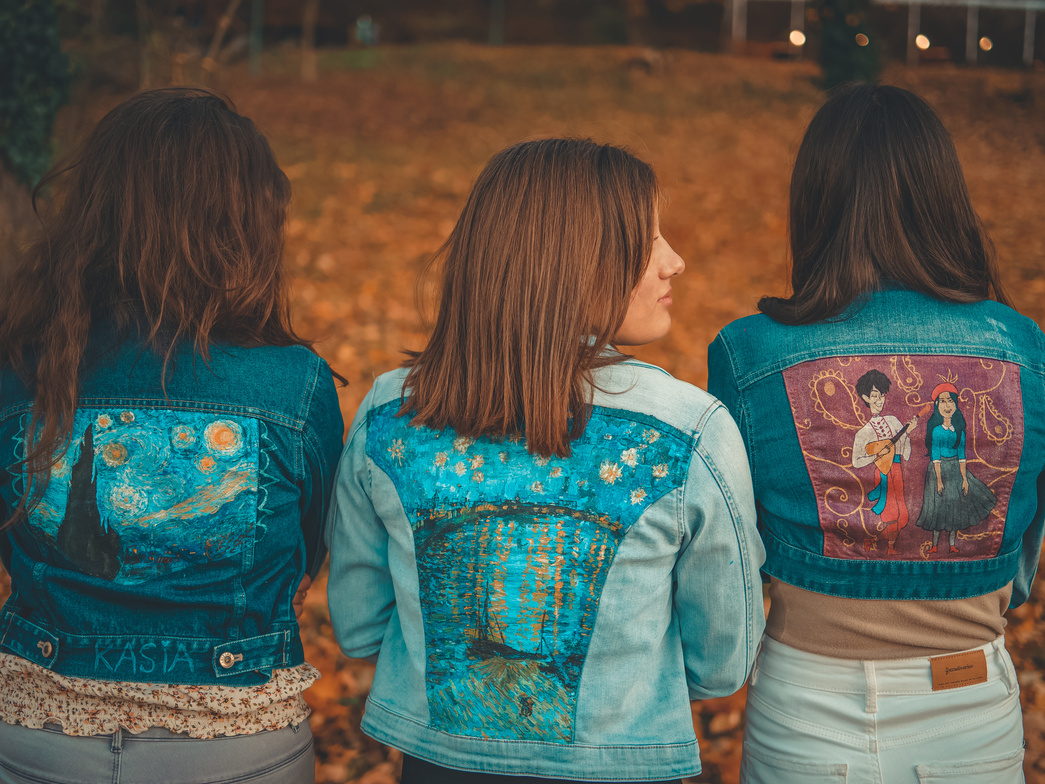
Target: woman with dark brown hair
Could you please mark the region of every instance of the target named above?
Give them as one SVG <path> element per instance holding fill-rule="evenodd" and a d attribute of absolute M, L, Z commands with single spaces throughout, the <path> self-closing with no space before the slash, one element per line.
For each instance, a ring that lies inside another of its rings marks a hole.
<path fill-rule="evenodd" d="M 744 683 L 764 620 L 757 576 L 763 553 L 755 532 L 748 471 L 735 425 L 716 400 L 615 348 L 655 341 L 669 331 L 672 281 L 685 266 L 659 233 L 657 181 L 651 167 L 618 148 L 581 140 L 551 139 L 517 144 L 498 153 L 483 170 L 442 253 L 445 275 L 438 319 L 426 349 L 411 355 L 404 368 L 380 377 L 358 411 L 340 466 L 330 520 L 329 610 L 339 643 L 348 656 L 378 658 L 362 726 L 372 737 L 405 751 L 402 782 L 675 781 L 701 770 L 688 699 L 730 694 Z"/>
<path fill-rule="evenodd" d="M 69 784 L 128 781 L 294 783 L 314 781 L 314 755 L 302 693 L 319 675 L 303 658 L 294 598 L 323 560 L 322 524 L 343 431 L 331 370 L 291 328 L 283 256 L 283 226 L 291 190 L 263 135 L 225 99 L 203 90 L 174 88 L 141 93 L 107 113 L 77 153 L 38 185 L 55 190 L 40 236 L 0 290 L 0 442 L 7 470 L 0 477 L 1 553 L 13 590 L 0 615 L 0 781 Z"/>
<path fill-rule="evenodd" d="M 1016 674 L 1004 645 L 1005 610 L 1026 601 L 1038 563 L 1043 535 L 1045 466 L 1045 334 L 1009 307 L 993 258 L 993 248 L 970 201 L 954 143 L 927 102 L 901 88 L 863 84 L 842 87 L 816 112 L 797 154 L 790 189 L 791 296 L 762 298 L 758 314 L 727 325 L 709 349 L 709 390 L 726 404 L 740 425 L 752 467 L 771 601 L 765 637 L 749 684 L 741 780 L 750 784 L 791 784 L 836 781 L 916 784 L 930 782 L 1022 782 L 1023 734 Z M 953 531 L 949 546 L 937 546 L 939 530 Z M 916 436 L 928 449 L 911 448 Z"/>

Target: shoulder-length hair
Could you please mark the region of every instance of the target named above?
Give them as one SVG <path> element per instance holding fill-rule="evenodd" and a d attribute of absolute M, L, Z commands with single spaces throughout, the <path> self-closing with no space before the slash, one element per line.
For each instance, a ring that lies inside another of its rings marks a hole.
<path fill-rule="evenodd" d="M 1009 304 L 993 260 L 993 246 L 973 208 L 954 144 L 938 116 L 924 100 L 902 88 L 872 84 L 856 84 L 839 87 L 813 117 L 798 151 L 790 184 L 790 215 L 791 297 L 764 297 L 757 307 L 773 319 L 788 324 L 806 324 L 838 316 L 855 300 L 890 281 L 947 302 L 968 302 L 993 299 Z"/>
<path fill-rule="evenodd" d="M 139 336 L 164 360 L 164 376 L 176 344 L 190 342 L 206 362 L 211 343 L 224 342 L 239 345 L 310 345 L 291 328 L 287 287 L 282 263 L 284 223 L 291 189 L 267 142 L 251 120 L 238 114 L 229 100 L 201 89 L 169 88 L 140 93 L 115 107 L 101 120 L 76 153 L 50 171 L 34 190 L 34 209 L 41 189 L 52 186 L 57 194 L 42 220 L 41 236 L 19 260 L 0 294 L 0 365 L 10 366 L 26 380 L 34 396 L 33 414 L 26 435 L 27 492 L 16 513 L 25 511 L 30 495 L 38 499 L 71 428 L 79 390 L 79 374 L 90 331 L 100 322 L 111 323 L 120 334 Z"/>
<path fill-rule="evenodd" d="M 460 217 L 438 256 L 445 264 L 440 308 L 431 338 L 423 351 L 410 354 L 402 414 L 411 413 L 413 423 L 439 429 L 449 426 L 466 437 L 524 434 L 529 451 L 545 456 L 570 454 L 570 441 L 582 434 L 590 413 L 593 385 L 591 370 L 620 360 L 604 351 L 623 322 L 634 289 L 650 261 L 659 189 L 652 167 L 617 147 L 576 139 L 547 139 L 516 144 L 495 155 L 479 175 Z"/>

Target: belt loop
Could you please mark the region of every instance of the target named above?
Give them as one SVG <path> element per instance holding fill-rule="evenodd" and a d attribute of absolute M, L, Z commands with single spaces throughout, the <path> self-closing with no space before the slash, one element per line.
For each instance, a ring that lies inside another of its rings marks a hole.
<path fill-rule="evenodd" d="M 1014 667 L 1008 654 L 1004 644 L 1004 637 L 999 637 L 991 644 L 993 656 L 1001 671 L 1005 683 L 1010 694 L 1019 692 L 1019 685 Z"/>
<path fill-rule="evenodd" d="M 763 653 L 763 645 L 764 635 L 759 641 L 756 649 L 749 678 L 749 686 L 754 686 L 758 680 L 759 668 L 759 663 Z"/>
<path fill-rule="evenodd" d="M 122 728 L 119 728 L 112 734 L 111 749 L 113 756 L 112 784 L 120 784 L 122 772 Z"/>
<path fill-rule="evenodd" d="M 873 661 L 866 660 L 863 662 L 865 674 L 866 702 L 865 710 L 869 714 L 877 714 L 877 688 L 876 675 Z"/>

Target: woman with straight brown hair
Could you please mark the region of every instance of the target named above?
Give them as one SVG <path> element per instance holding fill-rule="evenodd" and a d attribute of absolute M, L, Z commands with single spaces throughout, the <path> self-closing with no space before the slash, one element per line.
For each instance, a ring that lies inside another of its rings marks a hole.
<path fill-rule="evenodd" d="M 348 656 L 378 658 L 363 723 L 366 733 L 405 752 L 402 782 L 675 781 L 701 770 L 688 699 L 730 694 L 744 683 L 764 620 L 757 573 L 763 554 L 754 529 L 749 474 L 735 425 L 720 404 L 699 390 L 617 351 L 661 338 L 671 326 L 672 281 L 685 266 L 659 233 L 657 184 L 652 168 L 617 147 L 582 140 L 550 139 L 517 144 L 498 153 L 483 170 L 442 253 L 445 274 L 438 318 L 427 348 L 410 356 L 403 369 L 379 377 L 356 416 L 338 472 L 329 529 L 331 617 L 339 643 Z"/>
<path fill-rule="evenodd" d="M 314 781 L 314 755 L 302 693 L 319 675 L 304 659 L 295 614 L 298 592 L 324 559 L 322 526 L 343 430 L 331 370 L 291 328 L 282 252 L 289 186 L 262 134 L 225 99 L 207 91 L 173 88 L 140 93 L 107 113 L 77 153 L 39 184 L 55 191 L 38 239 L 0 290 L 0 444 L 6 471 L 0 475 L 0 550 L 13 590 L 0 615 L 0 782 L 82 784 L 154 781 L 298 784 Z"/>
<path fill-rule="evenodd" d="M 772 597 L 767 629 L 749 686 L 741 780 L 750 784 L 837 782 L 1008 784 L 1022 781 L 1023 735 L 1016 673 L 1004 645 L 1005 610 L 1026 601 L 1039 560 L 1045 515 L 1045 334 L 1009 307 L 983 226 L 972 206 L 954 144 L 927 102 L 901 88 L 861 83 L 838 89 L 813 117 L 796 157 L 790 196 L 791 295 L 760 300 L 761 313 L 725 327 L 709 350 L 709 390 L 727 405 L 741 427 L 752 468 Z"/>

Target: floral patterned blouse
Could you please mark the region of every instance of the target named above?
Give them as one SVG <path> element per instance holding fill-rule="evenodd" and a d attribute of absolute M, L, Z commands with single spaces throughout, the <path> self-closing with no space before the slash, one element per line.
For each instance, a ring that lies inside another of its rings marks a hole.
<path fill-rule="evenodd" d="M 303 722 L 311 712 L 301 693 L 321 677 L 317 669 L 306 663 L 289 669 L 275 670 L 267 683 L 253 687 L 175 685 L 93 680 L 62 676 L 17 656 L 0 653 L 0 721 L 40 729 L 46 724 L 59 724 L 66 735 L 83 736 L 110 734 L 121 728 L 134 734 L 156 726 L 200 739 L 247 734 L 280 729 Z"/>

